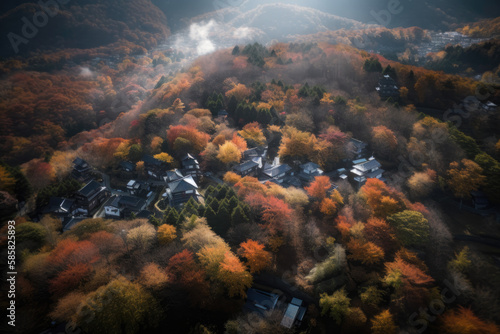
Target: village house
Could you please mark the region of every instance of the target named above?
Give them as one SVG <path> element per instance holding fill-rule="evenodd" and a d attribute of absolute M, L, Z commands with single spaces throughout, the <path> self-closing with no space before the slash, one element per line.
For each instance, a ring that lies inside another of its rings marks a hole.
<path fill-rule="evenodd" d="M 302 300 L 297 298 L 293 298 L 291 302 L 288 304 L 281 322 L 281 325 L 285 327 L 291 329 L 294 325 L 299 326 L 303 319 L 306 312 L 306 307 L 302 306 L 303 302 Z"/>
<path fill-rule="evenodd" d="M 163 177 L 164 181 L 168 183 L 171 182 L 175 181 L 184 177 L 184 176 L 178 169 L 174 169 L 174 170 L 167 171 L 165 175 Z"/>
<path fill-rule="evenodd" d="M 280 164 L 278 159 L 277 163 L 267 167 L 266 166 L 264 167 L 263 176 L 280 184 L 284 181 L 285 177 L 289 176 L 293 176 L 294 173 L 292 167 L 291 167 L 287 164 Z"/>
<path fill-rule="evenodd" d="M 267 292 L 259 289 L 250 288 L 247 292 L 247 298 L 244 308 L 251 312 L 257 313 L 262 316 L 267 316 L 267 312 L 273 311 L 277 306 L 279 299 L 279 295 L 274 293 Z"/>
<path fill-rule="evenodd" d="M 142 159 L 143 163 L 144 161 L 144 166 L 146 174 L 151 177 L 157 179 L 161 179 L 167 170 L 167 164 L 163 161 L 157 159 L 152 156 L 148 155 L 144 155 Z"/>
<path fill-rule="evenodd" d="M 256 176 L 258 175 L 259 167 L 259 163 L 258 163 L 254 161 L 250 160 L 239 164 L 233 167 L 233 171 L 237 174 L 243 177 L 246 176 Z"/>
<path fill-rule="evenodd" d="M 146 200 L 137 197 L 131 196 L 114 195 L 108 199 L 104 205 L 105 216 L 108 218 L 120 218 L 129 217 L 140 212 L 146 208 Z"/>
<path fill-rule="evenodd" d="M 354 165 L 350 172 L 351 174 L 352 180 L 359 189 L 364 184 L 368 178 L 376 178 L 381 179 L 384 171 L 383 169 L 380 169 L 381 165 L 379 162 L 372 157 L 368 161 L 364 161 L 356 163 L 358 161 L 353 161 Z"/>
<path fill-rule="evenodd" d="M 119 165 L 120 169 L 121 169 L 126 172 L 131 172 L 135 171 L 135 166 L 132 162 L 128 161 L 121 161 Z"/>
<path fill-rule="evenodd" d="M 127 191 L 130 195 L 139 197 L 144 198 L 148 198 L 152 195 L 151 187 L 149 183 L 136 180 L 130 180 L 127 184 Z"/>
<path fill-rule="evenodd" d="M 41 214 L 50 214 L 55 216 L 61 218 L 75 214 L 75 201 L 70 199 L 63 198 L 57 197 L 51 197 L 49 200 L 49 204 L 42 209 Z"/>
<path fill-rule="evenodd" d="M 70 230 L 77 224 L 86 219 L 88 218 L 84 217 L 76 217 L 70 216 L 72 217 L 67 216 L 69 217 L 66 217 L 62 220 L 63 232 L 69 231 Z"/>
<path fill-rule="evenodd" d="M 72 177 L 82 183 L 90 181 L 92 178 L 90 174 L 91 168 L 91 166 L 84 160 L 78 157 L 77 158 L 73 160 L 73 168 L 71 173 Z"/>
<path fill-rule="evenodd" d="M 367 144 L 357 139 L 353 138 L 349 139 L 348 147 L 349 151 L 351 154 L 353 159 L 359 159 L 366 155 L 366 152 Z"/>
<path fill-rule="evenodd" d="M 201 196 L 198 190 L 198 186 L 191 175 L 189 175 L 177 180 L 169 183 L 166 192 L 166 196 L 168 199 L 170 205 L 174 207 L 180 207 L 192 198 L 198 201 Z"/>
<path fill-rule="evenodd" d="M 220 110 L 219 112 L 218 110 L 217 116 L 217 120 L 222 122 L 226 120 L 228 116 L 228 114 L 226 110 Z"/>
<path fill-rule="evenodd" d="M 75 198 L 76 212 L 81 215 L 89 216 L 97 210 L 101 204 L 105 202 L 110 196 L 110 191 L 104 186 L 93 180 L 90 182 L 75 193 Z"/>
<path fill-rule="evenodd" d="M 307 162 L 299 166 L 300 170 L 298 174 L 299 179 L 300 179 L 305 182 L 309 183 L 309 182 L 313 181 L 316 176 L 320 176 L 324 173 L 320 166 L 315 163 L 311 162 Z"/>
<path fill-rule="evenodd" d="M 496 111 L 498 106 L 494 103 L 490 101 L 488 101 L 483 104 L 482 105 L 483 110 L 487 112 L 492 112 Z"/>
<path fill-rule="evenodd" d="M 379 79 L 379 82 L 376 88 L 376 90 L 381 98 L 384 99 L 392 98 L 395 99 L 399 98 L 400 94 L 399 89 L 395 80 L 388 75 L 384 75 L 383 77 Z"/>
<path fill-rule="evenodd" d="M 187 176 L 188 175 L 192 176 L 194 179 L 198 179 L 201 175 L 201 171 L 199 163 L 196 158 L 195 158 L 190 154 L 189 153 L 185 155 L 181 161 L 182 168 L 181 170 L 182 174 Z"/>

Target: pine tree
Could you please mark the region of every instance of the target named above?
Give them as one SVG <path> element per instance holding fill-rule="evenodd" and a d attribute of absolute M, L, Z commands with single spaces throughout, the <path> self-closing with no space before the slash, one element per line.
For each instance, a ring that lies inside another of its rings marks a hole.
<path fill-rule="evenodd" d="M 232 213 L 231 216 L 232 225 L 235 226 L 238 224 L 244 223 L 248 223 L 249 222 L 249 218 L 248 217 L 245 213 L 244 209 L 239 205 L 234 208 Z"/>
<path fill-rule="evenodd" d="M 214 197 L 215 195 L 214 196 L 215 187 L 213 185 L 209 185 L 206 190 L 205 193 L 205 198 L 208 199 L 210 197 Z"/>
<path fill-rule="evenodd" d="M 194 199 L 192 196 L 184 206 L 183 211 L 184 216 L 189 217 L 194 214 L 198 215 L 198 204 Z"/>
<path fill-rule="evenodd" d="M 236 198 L 236 202 L 237 202 L 236 193 L 233 188 L 228 186 L 228 189 L 226 193 L 225 198 L 226 199 L 228 200 L 228 204 L 230 200 L 233 196 L 234 197 Z M 236 203 L 234 206 L 235 206 L 238 204 Z M 233 207 L 232 205 L 231 207 Z"/>
<path fill-rule="evenodd" d="M 229 187 L 226 185 L 223 186 L 222 185 L 218 191 L 216 198 L 220 201 L 224 199 L 225 199 Z"/>
<path fill-rule="evenodd" d="M 235 96 L 233 95 L 232 95 L 228 103 L 227 107 L 227 111 L 230 116 L 234 117 L 236 110 L 238 106 L 238 102 Z"/>
<path fill-rule="evenodd" d="M 217 223 L 215 227 L 214 228 L 214 232 L 222 236 L 225 236 L 231 226 L 231 217 L 227 204 L 220 206 L 218 211 L 217 214 Z"/>
<path fill-rule="evenodd" d="M 163 223 L 171 225 L 176 225 L 179 215 L 176 209 L 171 207 L 169 207 L 168 212 L 165 216 L 163 220 Z"/>
<path fill-rule="evenodd" d="M 215 198 L 213 198 L 208 204 L 208 206 L 210 206 L 214 212 L 217 212 L 219 208 L 219 201 Z"/>
<path fill-rule="evenodd" d="M 229 208 L 236 208 L 238 206 L 239 202 L 239 201 L 236 196 L 231 196 L 233 197 L 230 197 L 228 202 Z"/>
<path fill-rule="evenodd" d="M 175 226 L 182 226 L 182 225 L 184 222 L 186 218 L 186 215 L 185 217 L 182 213 L 178 215 L 178 218 L 174 225 Z"/>
<path fill-rule="evenodd" d="M 217 217 L 216 213 L 210 206 L 206 206 L 206 208 L 203 216 L 207 219 L 207 222 L 210 227 L 215 231 L 217 224 Z"/>

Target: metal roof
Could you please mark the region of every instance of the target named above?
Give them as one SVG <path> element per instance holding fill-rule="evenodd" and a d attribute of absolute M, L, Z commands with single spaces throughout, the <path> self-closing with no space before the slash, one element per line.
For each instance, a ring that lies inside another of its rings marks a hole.
<path fill-rule="evenodd" d="M 169 183 L 168 186 L 171 192 L 171 193 L 184 192 L 188 190 L 195 190 L 199 188 L 191 175 L 190 175 Z"/>
<path fill-rule="evenodd" d="M 255 167 L 259 165 L 258 163 L 250 160 L 235 166 L 233 169 L 237 171 L 242 172 L 250 169 Z"/>

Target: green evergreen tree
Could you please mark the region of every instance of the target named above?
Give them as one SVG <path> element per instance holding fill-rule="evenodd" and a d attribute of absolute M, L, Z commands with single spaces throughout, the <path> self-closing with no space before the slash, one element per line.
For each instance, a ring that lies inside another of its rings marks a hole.
<path fill-rule="evenodd" d="M 229 208 L 236 208 L 238 206 L 239 202 L 238 198 L 234 195 L 231 197 L 230 197 L 228 202 Z"/>
<path fill-rule="evenodd" d="M 168 212 L 164 218 L 164 223 L 167 224 L 172 225 L 176 225 L 179 218 L 179 215 L 176 209 L 171 207 L 170 208 L 168 211 Z"/>
<path fill-rule="evenodd" d="M 210 206 L 214 212 L 217 212 L 219 208 L 219 203 L 220 205 L 219 201 L 215 198 L 213 198 L 208 204 L 208 206 Z"/>
<path fill-rule="evenodd" d="M 206 206 L 205 211 L 203 215 L 207 220 L 208 225 L 215 231 L 215 229 L 217 225 L 217 221 L 218 221 L 216 213 L 210 206 Z"/>
<path fill-rule="evenodd" d="M 231 216 L 232 225 L 235 226 L 238 224 L 245 223 L 249 223 L 250 221 L 248 217 L 245 213 L 242 207 L 238 205 L 234 208 L 232 213 Z"/>
<path fill-rule="evenodd" d="M 217 213 L 217 223 L 215 228 L 214 226 L 214 232 L 222 236 L 226 236 L 226 235 L 228 231 L 231 226 L 232 221 L 231 220 L 231 215 L 228 208 L 226 203 L 226 205 L 221 205 Z"/>

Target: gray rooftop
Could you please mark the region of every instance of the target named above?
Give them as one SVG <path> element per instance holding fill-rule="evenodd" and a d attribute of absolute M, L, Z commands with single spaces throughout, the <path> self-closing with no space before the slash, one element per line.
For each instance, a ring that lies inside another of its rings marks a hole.
<path fill-rule="evenodd" d="M 194 190 L 198 189 L 198 187 L 192 176 L 187 176 L 177 180 L 169 183 L 168 186 L 171 192 L 171 193 L 184 192 L 188 190 Z"/>

